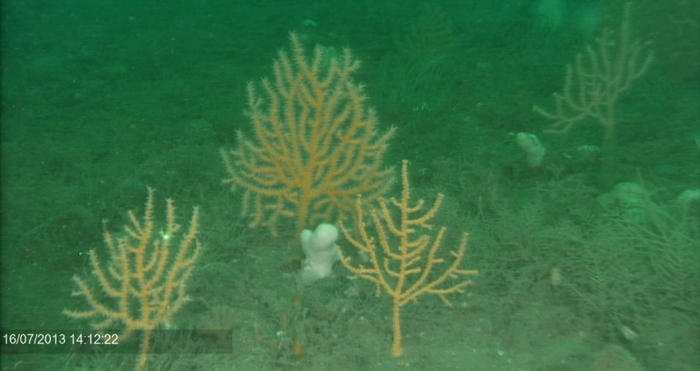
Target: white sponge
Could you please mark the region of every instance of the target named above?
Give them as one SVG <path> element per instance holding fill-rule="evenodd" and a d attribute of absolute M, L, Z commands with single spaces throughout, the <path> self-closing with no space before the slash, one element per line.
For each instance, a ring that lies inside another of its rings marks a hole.
<path fill-rule="evenodd" d="M 542 160 L 546 153 L 546 149 L 543 147 L 538 139 L 534 134 L 530 134 L 522 132 L 516 134 L 516 142 L 521 149 L 526 152 L 528 166 L 533 168 L 541 165 Z"/>
<path fill-rule="evenodd" d="M 335 262 L 339 260 L 339 256 L 337 246 L 335 243 L 339 234 L 338 228 L 331 224 L 323 223 L 318 226 L 313 232 L 310 230 L 303 230 L 300 235 L 301 242 L 306 258 L 302 263 L 302 279 L 304 283 L 309 284 L 319 279 L 327 277 L 332 274 L 332 267 Z"/>

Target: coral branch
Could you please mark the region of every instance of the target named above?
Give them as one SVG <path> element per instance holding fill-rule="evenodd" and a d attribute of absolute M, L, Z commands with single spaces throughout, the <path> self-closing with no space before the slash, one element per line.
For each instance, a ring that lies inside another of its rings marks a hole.
<path fill-rule="evenodd" d="M 232 185 L 232 190 L 243 188 L 243 215 L 252 215 L 251 226 L 265 225 L 274 235 L 279 217 L 295 217 L 297 232 L 317 223 L 342 218 L 352 213 L 354 197 L 361 194 L 368 201 L 376 199 L 388 189 L 392 182 L 392 169 L 381 169 L 381 160 L 389 139 L 393 134 L 393 129 L 381 135 L 376 130 L 377 121 L 374 112 L 366 107 L 366 99 L 361 86 L 354 83 L 350 77 L 359 67 L 359 61 L 353 57 L 348 49 L 344 49 L 341 56 L 332 48 L 316 47 L 310 62 L 304 55 L 304 47 L 293 32 L 290 36 L 292 46 L 291 55 L 282 50 L 273 66 L 273 80 L 262 79 L 263 96 L 259 96 L 254 84 L 248 84 L 248 116 L 252 123 L 254 140 L 249 140 L 239 131 L 237 148 L 233 150 L 222 150 L 221 153 L 229 178 L 224 181 Z"/>
<path fill-rule="evenodd" d="M 631 3 L 626 3 L 621 26 L 616 39 L 612 39 L 614 35 L 608 28 L 604 30 L 601 37 L 596 40 L 596 47 L 587 46 L 584 53 L 579 53 L 576 58 L 575 66 L 567 65 L 563 92 L 554 93 L 555 108 L 552 112 L 533 105 L 533 110 L 545 118 L 553 121 L 552 127 L 544 132 L 550 133 L 566 133 L 586 119 L 591 118 L 598 122 L 603 129 L 603 144 L 601 149 L 603 157 L 599 179 L 600 185 L 604 190 L 612 189 L 615 163 L 616 107 L 619 97 L 630 88 L 631 84 L 647 72 L 653 60 L 652 53 L 645 49 L 640 42 L 631 39 L 630 24 L 630 13 Z"/>
<path fill-rule="evenodd" d="M 382 287 L 393 299 L 393 320 L 394 336 L 392 348 L 392 355 L 397 356 L 402 355 L 400 317 L 400 308 L 411 301 L 415 301 L 420 295 L 428 293 L 438 295 L 445 305 L 451 305 L 444 295 L 455 292 L 462 292 L 462 288 L 470 284 L 472 280 L 464 280 L 459 276 L 476 275 L 477 270 L 464 270 L 459 268 L 466 249 L 468 233 L 464 233 L 459 247 L 450 253 L 454 258 L 441 274 L 437 275 L 432 270 L 446 261 L 436 256 L 447 228 L 442 227 L 434 238 L 424 232 L 433 228 L 427 223 L 436 214 L 443 198 L 440 193 L 435 203 L 423 216 L 414 216 L 410 214 L 421 211 L 423 200 L 419 200 L 415 206 L 410 206 L 410 192 L 407 171 L 407 162 L 404 159 L 402 169 L 403 192 L 400 200 L 391 199 L 392 203 L 400 212 L 400 225 L 395 224 L 385 198 L 378 199 L 379 208 L 370 210 L 371 216 L 383 254 L 378 249 L 374 238 L 369 236 L 364 219 L 363 204 L 361 198 L 356 201 L 356 228 L 360 234 L 360 239 L 354 237 L 341 222 L 341 229 L 349 243 L 369 256 L 369 268 L 362 265 L 352 265 L 351 258 L 338 249 L 342 264 L 354 274 L 351 278 L 364 278 L 376 284 L 378 297 Z M 388 231 L 401 242 L 394 248 L 390 248 Z M 457 283 L 445 284 L 449 279 L 461 280 Z M 420 226 L 420 231 L 408 226 Z"/>
<path fill-rule="evenodd" d="M 98 285 L 109 298 L 97 299 L 99 290 L 82 278 L 76 276 L 72 277 L 78 289 L 73 292 L 73 296 L 83 296 L 88 304 L 90 310 L 76 311 L 65 309 L 62 313 L 73 318 L 93 318 L 99 321 L 92 324 L 94 329 L 104 329 L 114 323 L 121 323 L 125 328 L 119 340 L 126 338 L 135 330 L 142 330 L 141 352 L 136 370 L 143 370 L 147 361 L 151 333 L 158 325 L 167 325 L 173 315 L 181 307 L 185 300 L 186 285 L 201 250 L 201 245 L 196 240 L 199 224 L 199 209 L 195 208 L 186 234 L 180 238 L 179 247 L 173 246 L 179 226 L 176 222 L 174 201 L 167 199 L 165 229 L 158 235 L 154 235 L 155 222 L 154 217 L 153 189 L 148 187 L 148 198 L 143 219 L 138 219 L 132 211 L 128 213 L 130 225 L 124 226 L 124 232 L 117 239 L 110 232 L 104 231 L 104 239 L 109 251 L 109 258 L 106 272 L 95 250 L 90 251 L 90 263 Z M 176 250 L 176 255 L 170 254 Z"/>

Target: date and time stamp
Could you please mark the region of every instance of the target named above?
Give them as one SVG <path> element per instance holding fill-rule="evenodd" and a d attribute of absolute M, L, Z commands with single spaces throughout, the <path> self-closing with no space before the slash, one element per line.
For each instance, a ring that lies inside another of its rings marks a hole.
<path fill-rule="evenodd" d="M 48 333 L 36 332 L 38 333 L 29 332 L 3 332 L 0 341 L 0 345 L 5 346 L 14 346 L 31 345 L 33 346 L 48 345 L 119 345 L 119 334 L 113 334 L 92 333 L 74 332 Z"/>
<path fill-rule="evenodd" d="M 46 331 L 21 331 L 0 329 L 0 353 L 7 354 L 49 354 L 72 353 L 93 353 L 97 351 L 126 354 L 135 354 L 141 351 L 139 336 L 125 336 L 122 331 L 58 331 L 54 330 Z M 212 354 L 231 353 L 233 346 L 233 339 L 232 332 L 228 330 L 209 330 L 205 332 L 189 330 L 153 330 L 150 337 L 161 339 L 159 347 L 155 346 L 149 351 L 153 353 L 166 354 L 187 352 L 193 354 L 203 353 Z M 180 345 L 184 343 L 190 344 L 185 349 Z"/>
<path fill-rule="evenodd" d="M 120 335 L 116 333 L 86 332 L 70 331 L 54 331 L 50 332 L 36 331 L 38 332 L 26 331 L 21 332 L 13 331 L 2 331 L 0 334 L 0 348 L 3 353 L 51 353 L 74 352 L 78 349 L 82 348 L 107 347 L 115 348 L 120 346 Z"/>

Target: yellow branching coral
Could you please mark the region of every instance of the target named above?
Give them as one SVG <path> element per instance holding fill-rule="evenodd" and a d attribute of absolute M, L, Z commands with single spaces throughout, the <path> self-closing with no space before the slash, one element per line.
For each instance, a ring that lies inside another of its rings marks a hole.
<path fill-rule="evenodd" d="M 629 89 L 634 81 L 642 77 L 649 69 L 653 61 L 653 55 L 643 43 L 632 38 L 630 14 L 631 10 L 631 1 L 625 4 L 619 31 L 616 37 L 607 27 L 595 42 L 595 46 L 588 45 L 583 53 L 577 54 L 575 65 L 567 65 L 564 84 L 562 91 L 554 94 L 555 108 L 549 111 L 533 105 L 533 110 L 545 118 L 553 121 L 552 128 L 545 132 L 563 134 L 582 123 L 597 121 L 603 130 L 601 153 L 602 159 L 599 176 L 599 186 L 606 192 L 611 190 L 617 178 L 615 153 L 617 125 L 616 110 L 618 102 L 623 93 Z"/>
<path fill-rule="evenodd" d="M 419 200 L 414 206 L 410 206 L 410 193 L 407 170 L 407 161 L 404 159 L 402 167 L 402 196 L 400 200 L 379 198 L 377 208 L 370 209 L 370 218 L 376 230 L 377 237 L 370 236 L 366 225 L 363 220 L 363 205 L 359 199 L 356 204 L 356 227 L 359 232 L 359 238 L 354 236 L 341 224 L 341 230 L 349 242 L 368 257 L 368 263 L 355 266 L 351 262 L 349 257 L 338 247 L 342 264 L 354 274 L 351 278 L 364 278 L 376 284 L 377 296 L 384 290 L 393 298 L 393 335 L 392 355 L 399 356 L 403 353 L 401 342 L 400 308 L 409 302 L 414 301 L 423 294 L 435 294 L 448 306 L 452 305 L 444 295 L 455 292 L 462 292 L 462 288 L 471 284 L 471 280 L 464 279 L 460 276 L 477 275 L 477 270 L 464 270 L 459 268 L 466 249 L 468 233 L 464 233 L 459 247 L 451 253 L 453 260 L 441 273 L 433 271 L 445 260 L 436 256 L 446 230 L 443 226 L 433 238 L 426 232 L 433 227 L 427 223 L 437 213 L 444 195 L 439 194 L 434 205 L 420 217 L 412 214 L 422 211 L 424 200 Z M 389 208 L 390 204 L 398 209 L 400 219 L 396 220 Z M 397 246 L 392 246 L 390 239 L 396 239 Z M 457 282 L 447 283 L 454 278 Z"/>
<path fill-rule="evenodd" d="M 186 284 L 193 270 L 202 246 L 195 239 L 198 229 L 198 208 L 195 208 L 189 227 L 185 234 L 177 238 L 180 227 L 176 222 L 174 201 L 167 199 L 167 211 L 165 223 L 160 232 L 155 232 L 153 189 L 149 188 L 145 212 L 142 219 L 137 218 L 133 211 L 128 212 L 130 224 L 124 226 L 124 233 L 117 238 L 111 232 L 104 231 L 104 238 L 110 256 L 105 266 L 94 249 L 88 252 L 93 275 L 101 289 L 102 293 L 86 280 L 76 275 L 72 277 L 77 287 L 72 296 L 83 296 L 91 308 L 85 311 L 63 310 L 64 315 L 74 318 L 89 318 L 99 320 L 92 325 L 96 329 L 108 329 L 112 326 L 125 326 L 124 332 L 118 337 L 120 341 L 126 339 L 134 331 L 142 330 L 140 357 L 136 369 L 143 370 L 147 360 L 152 331 L 159 325 L 167 325 L 173 315 L 181 308 L 186 298 Z M 173 246 L 179 240 L 179 247 Z"/>
<path fill-rule="evenodd" d="M 347 48 L 338 57 L 333 49 L 316 46 L 311 61 L 307 60 L 301 42 L 293 32 L 290 37 L 292 46 L 291 55 L 282 50 L 274 63 L 272 80 L 262 79 L 263 98 L 259 95 L 254 84 L 248 84 L 248 116 L 252 122 L 254 139 L 248 139 L 239 130 L 237 149 L 220 151 L 230 178 L 224 181 L 244 191 L 242 215 L 253 215 L 252 226 L 265 225 L 275 235 L 277 222 L 280 217 L 296 218 L 297 232 L 318 222 L 340 219 L 353 211 L 354 198 L 359 195 L 373 201 L 390 187 L 392 180 L 392 169 L 382 169 L 381 159 L 393 130 L 381 135 L 376 130 L 377 121 L 374 111 L 366 106 L 366 97 L 361 86 L 352 81 L 351 76 L 359 67 L 359 61 L 353 57 Z"/>

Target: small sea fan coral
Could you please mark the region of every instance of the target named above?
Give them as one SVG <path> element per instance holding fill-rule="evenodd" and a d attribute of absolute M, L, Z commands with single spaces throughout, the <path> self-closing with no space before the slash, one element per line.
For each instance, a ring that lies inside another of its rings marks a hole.
<path fill-rule="evenodd" d="M 423 12 L 416 23 L 410 28 L 410 32 L 397 42 L 399 49 L 415 58 L 420 58 L 433 55 L 447 50 L 453 47 L 456 43 L 453 33 L 452 23 L 444 12 L 437 7 L 426 5 Z"/>

